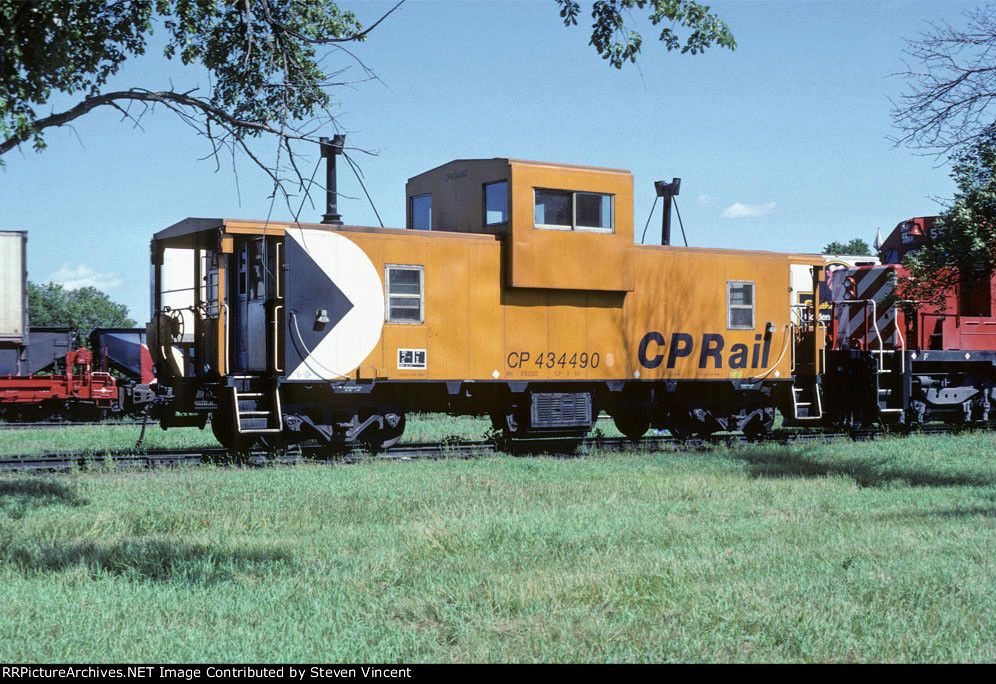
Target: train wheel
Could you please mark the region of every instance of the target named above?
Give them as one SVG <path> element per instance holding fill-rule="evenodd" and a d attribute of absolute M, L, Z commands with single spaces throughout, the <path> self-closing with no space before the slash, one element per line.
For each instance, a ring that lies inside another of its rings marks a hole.
<path fill-rule="evenodd" d="M 261 434 L 258 439 L 259 446 L 272 454 L 281 454 L 300 451 L 301 433 L 290 431 L 286 430 L 279 433 L 269 433 Z"/>
<path fill-rule="evenodd" d="M 706 438 L 710 436 L 716 430 L 697 421 L 693 421 L 690 419 L 681 420 L 672 416 L 664 424 L 673 437 L 684 440 Z"/>
<path fill-rule="evenodd" d="M 259 436 L 258 441 L 259 444 L 263 449 L 272 454 L 278 454 L 283 452 L 287 449 L 287 444 L 282 434 L 264 434 Z"/>
<path fill-rule="evenodd" d="M 240 453 L 249 451 L 258 439 L 258 435 L 238 433 L 235 429 L 234 421 L 231 416 L 226 413 L 219 411 L 214 414 L 211 419 L 212 432 L 220 444 L 230 451 Z"/>
<path fill-rule="evenodd" d="M 383 428 L 369 428 L 360 434 L 359 439 L 364 446 L 372 452 L 376 452 L 393 447 L 398 443 L 403 435 L 406 422 L 404 413 L 400 411 L 390 410 L 383 413 Z"/>
<path fill-rule="evenodd" d="M 26 404 L 22 405 L 18 405 L 14 412 L 14 421 L 19 422 L 26 423 L 50 421 L 52 416 L 47 410 L 43 410 L 40 405 L 34 404 Z"/>
<path fill-rule="evenodd" d="M 614 422 L 617 429 L 631 441 L 637 441 L 643 437 L 650 427 L 650 416 L 637 413 L 626 413 L 613 416 Z"/>
<path fill-rule="evenodd" d="M 83 402 L 74 402 L 68 406 L 65 415 L 67 420 L 71 422 L 89 422 L 96 421 L 101 419 L 101 411 L 96 405 Z"/>

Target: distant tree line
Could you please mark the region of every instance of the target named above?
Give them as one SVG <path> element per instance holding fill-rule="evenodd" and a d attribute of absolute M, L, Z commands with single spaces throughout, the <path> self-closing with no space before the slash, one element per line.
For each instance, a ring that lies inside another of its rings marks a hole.
<path fill-rule="evenodd" d="M 859 238 L 855 238 L 848 242 L 833 241 L 824 246 L 822 253 L 826 255 L 872 255 L 873 252 L 870 246 L 863 240 Z"/>
<path fill-rule="evenodd" d="M 41 327 L 70 327 L 76 331 L 78 344 L 86 345 L 91 332 L 98 327 L 134 327 L 138 324 L 128 316 L 128 308 L 124 305 L 113 301 L 104 293 L 93 287 L 84 287 L 67 291 L 62 284 L 48 283 L 37 284 L 28 282 L 28 305 L 30 325 Z"/>

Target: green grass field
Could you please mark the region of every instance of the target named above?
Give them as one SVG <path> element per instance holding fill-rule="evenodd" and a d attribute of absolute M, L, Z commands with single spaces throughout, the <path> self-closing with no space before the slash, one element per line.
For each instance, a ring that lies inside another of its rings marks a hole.
<path fill-rule="evenodd" d="M 810 446 L 762 446 L 689 454 L 661 453 L 591 454 L 575 459 L 490 457 L 478 459 L 256 469 L 204 467 L 167 471 L 113 471 L 63 476 L 0 477 L 0 661 L 993 661 L 996 651 L 996 437 L 977 434 Z"/>

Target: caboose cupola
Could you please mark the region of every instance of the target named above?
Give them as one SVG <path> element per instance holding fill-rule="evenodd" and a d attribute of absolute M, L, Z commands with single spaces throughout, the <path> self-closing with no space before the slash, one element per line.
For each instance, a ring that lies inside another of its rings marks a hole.
<path fill-rule="evenodd" d="M 633 290 L 633 218 L 632 214 L 633 180 L 629 171 L 497 158 L 491 159 L 456 160 L 410 178 L 406 186 L 408 229 L 495 234 L 507 244 L 506 279 L 511 288 L 623 292 Z"/>

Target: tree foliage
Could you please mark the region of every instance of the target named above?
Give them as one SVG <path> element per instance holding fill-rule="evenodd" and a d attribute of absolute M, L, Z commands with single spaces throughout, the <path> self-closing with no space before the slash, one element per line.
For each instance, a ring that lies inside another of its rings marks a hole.
<path fill-rule="evenodd" d="M 893 141 L 939 155 L 947 155 L 977 140 L 996 119 L 996 5 L 985 4 L 964 13 L 967 25 L 963 28 L 956 28 L 942 22 L 933 24 L 915 39 L 907 41 L 905 52 L 911 63 L 902 75 L 907 79 L 907 90 L 894 105 L 892 115 L 894 124 L 900 132 Z"/>
<path fill-rule="evenodd" d="M 824 246 L 822 254 L 829 255 L 873 255 L 873 250 L 863 239 L 855 238 L 848 242 L 833 241 Z"/>
<path fill-rule="evenodd" d="M 98 108 L 113 108 L 137 126 L 152 109 L 165 109 L 177 115 L 209 143 L 210 155 L 220 167 L 221 155 L 246 155 L 272 178 L 275 191 L 287 197 L 313 180 L 298 164 L 302 143 L 314 143 L 337 128 L 331 87 L 377 78 L 345 45 L 362 40 L 405 1 L 401 0 L 366 29 L 352 12 L 341 8 L 335 0 L 19 0 L 0 0 L 0 164 L 4 154 L 29 142 L 38 151 L 46 146 L 46 130 L 68 124 Z M 647 9 L 653 26 L 670 22 L 659 34 L 667 49 L 696 54 L 715 44 L 733 49 L 736 44 L 726 24 L 695 0 L 597 0 L 591 4 L 593 21 L 590 44 L 616 67 L 635 60 L 643 39 L 632 27 L 631 9 Z M 129 59 L 146 53 L 153 30 L 165 32 L 163 59 L 206 70 L 209 86 L 184 91 L 162 83 L 137 83 L 125 89 L 107 87 Z M 557 0 L 565 25 L 576 25 L 582 4 L 573 0 Z M 61 112 L 45 111 L 56 92 L 79 100 Z M 250 142 L 270 135 L 278 141 L 273 159 Z M 361 69 L 359 77 L 346 82 L 344 71 L 355 65 Z"/>
<path fill-rule="evenodd" d="M 77 344 L 85 344 L 94 328 L 101 327 L 134 327 L 137 323 L 128 316 L 128 310 L 125 305 L 114 302 L 104 293 L 92 287 L 67 290 L 61 284 L 49 283 L 37 284 L 28 282 L 28 300 L 29 320 L 32 326 L 71 327 L 77 332 Z"/>
<path fill-rule="evenodd" d="M 715 44 L 732 50 L 736 48 L 734 36 L 726 24 L 716 15 L 709 12 L 710 7 L 691 0 L 598 0 L 592 4 L 591 14 L 593 21 L 590 43 L 600 55 L 616 68 L 621 68 L 625 62 L 634 62 L 642 47 L 642 37 L 625 15 L 634 9 L 649 9 L 649 20 L 654 27 L 665 23 L 658 37 L 668 51 L 678 50 L 682 53 L 698 54 Z M 577 25 L 581 10 L 580 3 L 574 0 L 556 0 L 561 7 L 560 14 L 566 26 Z M 690 33 L 682 40 L 679 29 L 688 29 Z"/>
<path fill-rule="evenodd" d="M 913 278 L 904 285 L 902 296 L 906 299 L 939 303 L 959 281 L 964 281 L 968 287 L 975 287 L 987 282 L 996 261 L 996 125 L 991 125 L 982 132 L 971 145 L 952 157 L 953 165 L 951 175 L 956 184 L 957 190 L 951 204 L 936 220 L 931 241 L 914 252 L 908 253 L 904 260 Z"/>
<path fill-rule="evenodd" d="M 136 0 L 109 2 L 105 0 L 0 0 L 0 156 L 28 141 L 38 150 L 45 148 L 45 129 L 65 125 L 99 107 L 112 107 L 137 124 L 152 107 L 162 107 L 178 115 L 209 142 L 216 161 L 220 152 L 245 153 L 280 185 L 289 178 L 303 183 L 290 142 L 317 139 L 318 130 L 334 121 L 329 87 L 338 84 L 342 70 L 331 70 L 322 64 L 324 48 L 345 50 L 341 43 L 364 40 L 366 33 L 352 12 L 341 10 L 333 0 Z M 154 29 L 166 31 L 164 59 L 205 68 L 209 77 L 210 87 L 185 91 L 139 87 L 108 91 L 106 85 L 128 59 L 144 53 Z M 274 135 L 280 144 L 276 163 L 260 159 L 247 142 L 262 135 Z M 61 112 L 46 114 L 41 110 L 56 92 L 80 98 L 77 104 Z"/>

